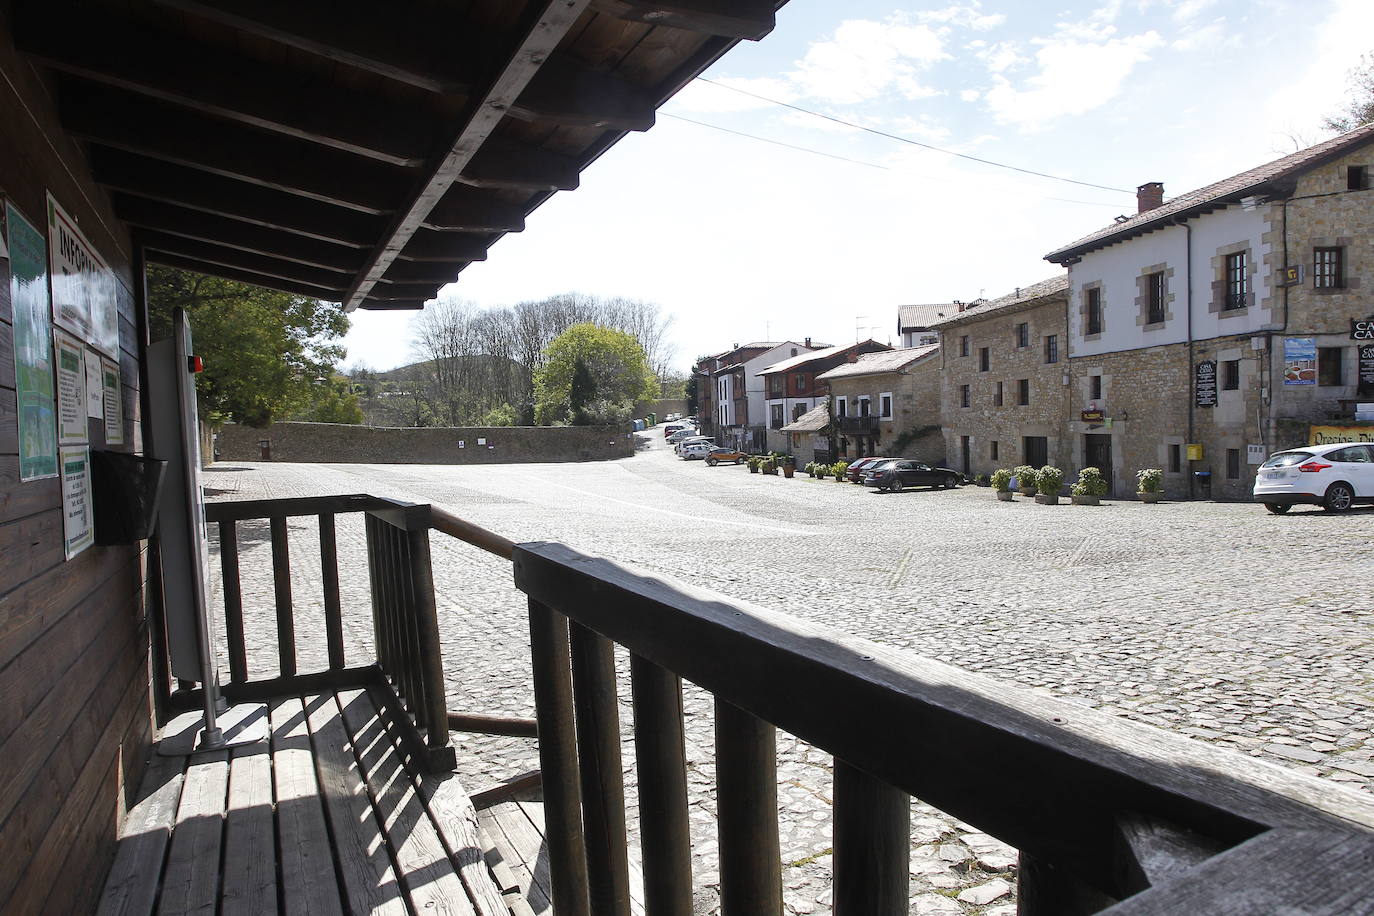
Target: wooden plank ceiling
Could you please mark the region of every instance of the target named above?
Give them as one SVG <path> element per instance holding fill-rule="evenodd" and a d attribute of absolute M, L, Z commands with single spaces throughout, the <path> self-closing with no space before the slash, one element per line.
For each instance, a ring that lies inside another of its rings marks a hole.
<path fill-rule="evenodd" d="M 418 309 L 506 232 L 521 231 L 528 213 L 557 191 L 577 188 L 580 171 L 628 132 L 651 128 L 659 105 L 739 41 L 766 36 L 782 0 L 328 0 L 14 0 L 14 30 L 18 47 L 50 71 L 65 129 L 88 145 L 93 173 L 148 251 L 148 260 L 344 304 L 346 309 Z"/>

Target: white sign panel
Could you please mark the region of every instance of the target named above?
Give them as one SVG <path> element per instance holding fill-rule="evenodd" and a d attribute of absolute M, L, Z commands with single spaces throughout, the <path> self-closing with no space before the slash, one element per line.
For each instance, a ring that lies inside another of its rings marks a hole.
<path fill-rule="evenodd" d="M 54 322 L 105 354 L 114 355 L 118 352 L 118 317 L 115 276 L 67 213 L 48 195 L 49 238 L 52 308 Z"/>
<path fill-rule="evenodd" d="M 70 559 L 93 544 L 93 516 L 88 447 L 60 449 L 60 459 L 62 486 L 64 538 L 66 558 Z"/>
<path fill-rule="evenodd" d="M 93 419 L 103 419 L 104 415 L 103 396 L 103 382 L 101 376 L 101 357 L 93 351 L 87 350 L 84 355 L 87 410 L 87 416 Z"/>
<path fill-rule="evenodd" d="M 125 444 L 122 408 L 122 391 L 118 365 L 109 359 L 101 360 L 102 387 L 104 412 L 105 440 L 107 445 L 121 445 Z"/>
<path fill-rule="evenodd" d="M 87 383 L 85 365 L 85 347 L 81 342 L 60 331 L 54 331 L 57 388 L 59 444 L 63 445 L 84 444 L 88 441 L 87 422 Z"/>
<path fill-rule="evenodd" d="M 1263 445 L 1247 445 L 1247 463 L 1257 465 L 1262 464 L 1266 458 L 1266 451 Z"/>

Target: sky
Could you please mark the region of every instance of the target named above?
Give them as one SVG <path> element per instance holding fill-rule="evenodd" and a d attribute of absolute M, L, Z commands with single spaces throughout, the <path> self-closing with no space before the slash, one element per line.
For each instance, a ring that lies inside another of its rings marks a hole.
<path fill-rule="evenodd" d="M 1056 273 L 1042 255 L 1136 210 L 1135 186 L 1163 181 L 1166 199 L 1258 165 L 1331 135 L 1320 126 L 1349 96 L 1347 74 L 1374 45 L 1374 4 L 1366 0 L 1109 0 L 1083 4 L 984 2 L 916 4 L 859 0 L 791 0 L 779 11 L 776 30 L 759 42 L 742 42 L 661 109 L 654 129 L 628 135 L 584 172 L 579 190 L 559 193 L 530 215 L 524 233 L 508 234 L 440 294 L 492 308 L 570 291 L 655 301 L 671 316 L 676 368 L 686 370 L 696 357 L 754 340 L 895 341 L 899 305 L 993 298 Z M 412 313 L 354 311 L 345 363 L 384 369 L 414 361 Z M 1054 177 L 1041 177 L 954 156 L 963 154 Z M 799 109 L 892 135 L 883 137 Z"/>

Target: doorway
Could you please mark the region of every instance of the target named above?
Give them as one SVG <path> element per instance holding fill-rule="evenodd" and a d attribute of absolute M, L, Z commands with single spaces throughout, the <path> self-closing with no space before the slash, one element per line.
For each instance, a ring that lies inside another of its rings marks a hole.
<path fill-rule="evenodd" d="M 969 436 L 960 436 L 961 456 L 961 466 L 962 472 L 966 475 L 971 474 L 971 444 Z"/>
<path fill-rule="evenodd" d="M 1085 458 L 1085 466 L 1098 468 L 1109 489 L 1106 495 L 1111 496 L 1113 482 L 1111 436 L 1104 434 L 1085 434 L 1084 452 Z"/>

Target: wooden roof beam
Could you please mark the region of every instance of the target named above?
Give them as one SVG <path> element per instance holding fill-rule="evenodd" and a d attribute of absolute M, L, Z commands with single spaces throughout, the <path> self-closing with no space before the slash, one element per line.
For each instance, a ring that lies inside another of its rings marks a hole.
<path fill-rule="evenodd" d="M 387 213 L 403 197 L 414 177 L 408 170 L 286 136 L 263 132 L 115 89 L 66 78 L 60 88 L 61 116 L 65 130 L 81 139 L 343 207 L 374 214 Z"/>
<path fill-rule="evenodd" d="M 758 41 L 771 32 L 775 25 L 775 3 L 771 0 L 593 0 L 593 8 L 620 19 L 670 27 L 719 36 Z"/>
<path fill-rule="evenodd" d="M 423 225 L 427 228 L 440 231 L 489 232 L 523 231 L 525 214 L 522 208 L 486 192 L 454 183 L 424 219 Z"/>
<path fill-rule="evenodd" d="M 197 111 L 402 166 L 418 166 L 426 162 L 433 140 L 427 128 L 434 115 L 391 100 L 339 93 L 335 87 L 306 74 L 211 47 L 190 45 L 180 36 L 157 36 L 89 6 L 76 7 L 70 0 L 25 0 L 16 6 L 15 40 L 20 49 L 62 72 L 166 101 Z"/>
<path fill-rule="evenodd" d="M 398 261 L 417 263 L 451 262 L 455 260 L 471 261 L 485 260 L 488 247 L 494 240 L 489 233 L 477 233 L 465 234 L 454 232 L 442 232 L 421 228 L 414 233 L 405 247 L 397 257 Z"/>
<path fill-rule="evenodd" d="M 170 204 L 124 194 L 115 194 L 114 201 L 116 216 L 139 229 L 164 232 L 303 264 L 357 274 L 364 261 L 364 252 L 357 248 L 343 246 L 275 229 L 258 226 L 238 220 L 203 213 Z"/>
<path fill-rule="evenodd" d="M 385 4 L 384 12 L 372 0 L 226 0 L 153 0 L 159 4 L 334 61 L 436 93 L 462 93 L 492 69 L 491 50 L 500 43 L 447 5 Z M 385 22 L 379 22 L 379 13 L 384 14 Z"/>
<path fill-rule="evenodd" d="M 351 279 L 351 274 L 296 263 L 259 254 L 165 233 L 153 232 L 141 232 L 138 239 L 149 250 L 233 269 L 243 270 L 279 279 L 303 283 L 323 288 L 344 288 Z"/>
<path fill-rule="evenodd" d="M 227 178 L 117 150 L 96 147 L 91 150 L 92 171 L 96 182 L 117 191 L 318 239 L 358 247 L 368 247 L 376 243 L 384 227 L 382 218 L 340 208 Z"/>
<path fill-rule="evenodd" d="M 238 269 L 150 249 L 148 253 L 148 261 L 195 272 L 329 302 L 340 302 L 342 290 L 321 287 L 311 284 L 268 276 L 252 271 Z"/>
<path fill-rule="evenodd" d="M 646 91 L 609 74 L 591 70 L 565 55 L 554 55 L 541 68 L 511 108 L 512 116 L 531 121 L 549 121 L 564 125 L 626 131 L 642 131 L 650 129 L 655 123 L 655 101 Z"/>
<path fill-rule="evenodd" d="M 368 310 L 384 310 L 388 311 L 403 310 L 420 310 L 424 308 L 425 300 L 400 300 L 396 301 L 388 300 L 377 300 L 369 298 L 362 300 L 359 307 Z"/>
<path fill-rule="evenodd" d="M 467 265 L 468 261 L 413 261 L 397 259 L 380 282 L 386 283 L 427 282 L 443 284 L 453 282 L 461 269 Z"/>
<path fill-rule="evenodd" d="M 484 145 L 460 175 L 457 181 L 473 187 L 530 191 L 575 190 L 580 184 L 580 172 L 576 160 L 535 147 L 493 140 Z"/>
<path fill-rule="evenodd" d="M 399 213 L 380 244 L 371 253 L 366 267 L 345 296 L 345 309 L 351 311 L 361 304 L 418 231 L 422 228 L 429 213 L 441 200 L 481 147 L 491 136 L 505 115 L 586 9 L 589 0 L 545 0 L 523 24 L 524 31 L 509 49 L 508 57 L 484 92 L 469 99 L 461 125 L 445 146 L 443 154 L 433 158 L 417 191 L 403 212 Z"/>

